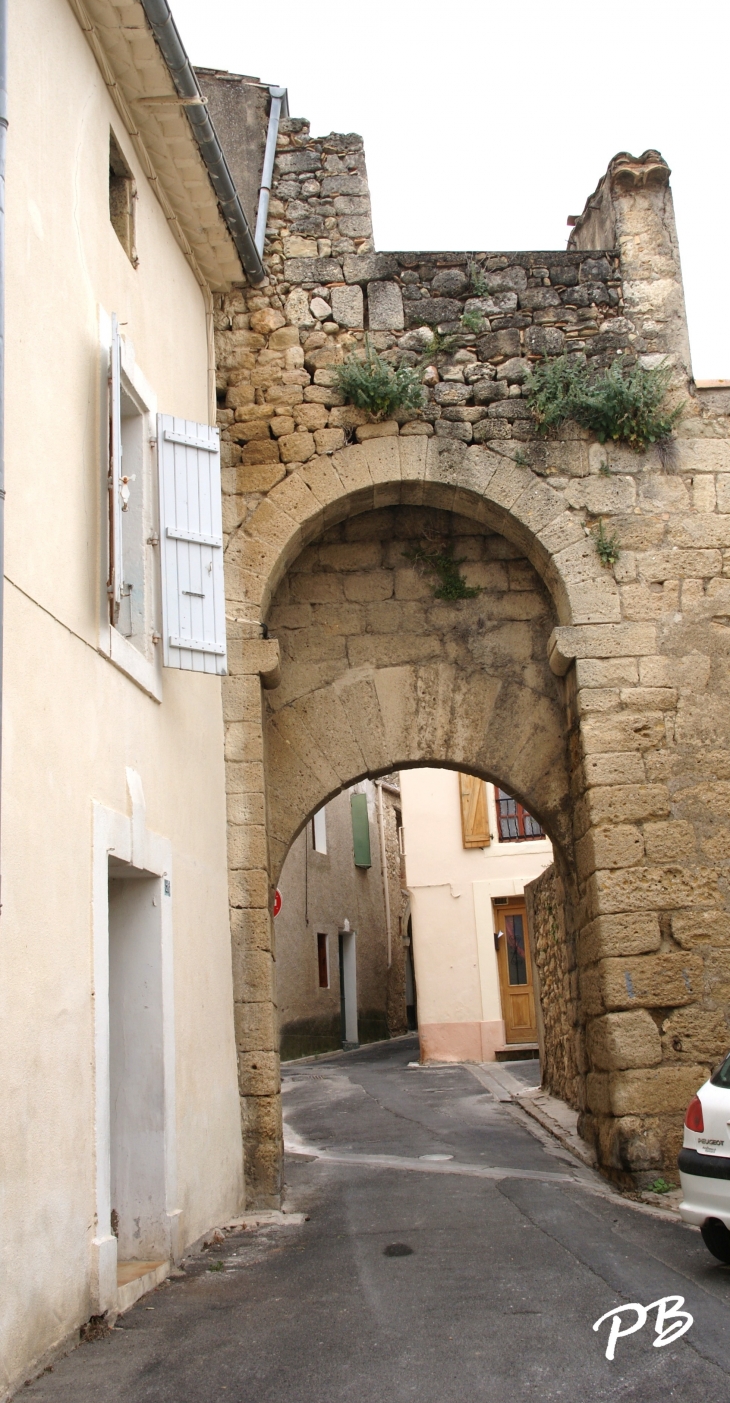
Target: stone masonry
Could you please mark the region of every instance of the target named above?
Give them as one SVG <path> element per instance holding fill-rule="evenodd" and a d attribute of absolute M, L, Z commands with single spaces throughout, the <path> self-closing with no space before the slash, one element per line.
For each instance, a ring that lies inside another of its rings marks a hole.
<path fill-rule="evenodd" d="M 287 848 L 313 810 L 344 785 L 411 763 L 447 764 L 505 784 L 542 818 L 556 846 L 560 893 L 555 931 L 566 943 L 542 992 L 545 1026 L 572 1030 L 561 1077 L 606 1172 L 626 1181 L 674 1170 L 683 1109 L 709 1069 L 727 1049 L 730 1002 L 730 707 L 730 396 L 692 381 L 668 168 L 657 152 L 615 158 L 574 229 L 567 252 L 376 253 L 373 248 L 362 142 L 351 135 L 311 140 L 306 122 L 282 123 L 265 255 L 269 282 L 217 299 L 218 387 L 223 448 L 230 675 L 225 689 L 234 980 L 247 1177 L 251 1202 L 276 1203 L 280 1190 L 281 1144 L 270 894 Z M 685 406 L 672 442 L 641 454 L 596 440 L 573 424 L 540 439 L 525 398 L 525 378 L 536 359 L 565 351 L 609 365 L 616 356 L 674 368 L 670 401 Z M 423 408 L 377 424 L 341 401 L 332 371 L 366 336 L 387 359 L 415 367 L 428 394 Z M 417 533 L 479 551 L 463 570 L 482 570 L 485 594 L 441 608 L 403 549 Z M 534 615 L 511 614 L 513 566 L 540 604 Z M 622 548 L 614 568 L 603 567 L 594 545 L 599 522 Z"/>

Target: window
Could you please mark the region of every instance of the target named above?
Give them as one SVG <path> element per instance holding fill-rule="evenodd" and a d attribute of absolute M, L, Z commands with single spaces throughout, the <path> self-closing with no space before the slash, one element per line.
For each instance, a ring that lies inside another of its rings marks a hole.
<path fill-rule="evenodd" d="M 138 263 L 135 241 L 135 210 L 137 197 L 135 184 L 132 173 L 112 132 L 110 134 L 109 159 L 109 207 L 111 223 L 124 250 L 135 268 Z"/>
<path fill-rule="evenodd" d="M 352 823 L 354 862 L 357 867 L 368 869 L 371 865 L 371 856 L 369 820 L 366 794 L 354 793 L 350 796 Z"/>
<path fill-rule="evenodd" d="M 325 989 L 330 988 L 329 975 L 328 936 L 324 933 L 317 933 L 317 940 L 318 972 L 319 987 Z"/>
<path fill-rule="evenodd" d="M 327 854 L 326 814 L 326 810 L 324 807 L 315 813 L 312 819 L 312 842 L 313 850 L 321 854 Z"/>
<path fill-rule="evenodd" d="M 539 824 L 524 807 L 499 788 L 494 788 L 497 807 L 500 842 L 519 841 L 544 838 L 544 832 Z"/>
<path fill-rule="evenodd" d="M 508 970 L 508 981 L 510 985 L 524 985 L 528 983 L 527 972 L 523 916 L 518 914 L 505 915 L 505 929 Z"/>

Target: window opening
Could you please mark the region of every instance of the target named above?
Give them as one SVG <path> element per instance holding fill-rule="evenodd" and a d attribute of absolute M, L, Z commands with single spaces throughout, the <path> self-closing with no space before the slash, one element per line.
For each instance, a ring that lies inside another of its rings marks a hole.
<path fill-rule="evenodd" d="M 125 252 L 136 269 L 138 263 L 135 240 L 135 212 L 137 195 L 135 180 L 112 131 L 110 133 L 109 158 L 109 207 L 111 224 Z"/>
<path fill-rule="evenodd" d="M 312 819 L 312 844 L 314 851 L 327 855 L 326 811 L 324 807 L 315 813 Z"/>
<path fill-rule="evenodd" d="M 324 933 L 317 933 L 318 976 L 320 988 L 326 989 L 330 988 L 329 971 L 328 944 L 328 936 Z"/>
<path fill-rule="evenodd" d="M 509 978 L 509 985 L 524 985 L 528 983 L 526 961 L 523 916 L 517 914 L 505 916 L 505 930 Z"/>
<path fill-rule="evenodd" d="M 505 842 L 542 838 L 546 835 L 540 825 L 523 806 L 497 787 L 495 793 L 496 798 L 500 841 Z"/>

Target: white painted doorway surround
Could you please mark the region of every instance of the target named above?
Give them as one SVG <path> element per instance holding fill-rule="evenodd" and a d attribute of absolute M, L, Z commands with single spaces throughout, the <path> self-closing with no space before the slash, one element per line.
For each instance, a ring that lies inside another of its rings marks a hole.
<path fill-rule="evenodd" d="M 126 1219 L 120 1230 L 122 1252 L 139 1258 L 152 1253 L 161 1260 L 177 1260 L 181 1250 L 179 1235 L 181 1209 L 177 1208 L 172 893 L 172 851 L 170 841 L 147 830 L 144 794 L 140 774 L 128 767 L 126 774 L 132 817 L 93 803 L 93 869 L 92 884 L 94 1048 L 95 1064 L 95 1215 L 91 1270 L 92 1312 L 98 1314 L 117 1308 L 117 1238 L 112 1230 L 112 1182 L 123 1199 Z M 139 1251 L 130 1240 L 130 1183 L 134 1181 L 140 1201 Z M 110 939 L 117 944 L 112 955 L 110 984 Z M 112 1113 L 112 1078 L 116 1105 Z M 122 947 L 119 943 L 121 933 L 128 933 Z"/>

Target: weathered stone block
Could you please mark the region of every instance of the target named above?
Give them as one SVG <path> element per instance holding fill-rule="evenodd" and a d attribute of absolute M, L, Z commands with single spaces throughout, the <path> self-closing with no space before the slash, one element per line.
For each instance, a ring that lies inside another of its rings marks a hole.
<path fill-rule="evenodd" d="M 674 1066 L 665 1064 L 655 1069 L 632 1069 L 609 1074 L 609 1094 L 610 1110 L 615 1116 L 636 1115 L 657 1115 L 675 1112 L 682 1112 L 707 1076 L 708 1068 L 702 1065 Z"/>
<path fill-rule="evenodd" d="M 668 865 L 660 867 L 643 867 L 617 872 L 598 872 L 593 880 L 597 909 L 607 913 L 631 910 L 652 909 L 663 910 L 692 905 L 702 906 L 720 903 L 717 872 L 712 869 L 695 866 L 684 868 Z"/>
<path fill-rule="evenodd" d="M 343 278 L 342 264 L 338 260 L 331 258 L 307 258 L 303 257 L 288 259 L 284 265 L 284 273 L 286 280 L 290 283 L 326 284 L 336 282 L 342 282 Z"/>
<path fill-rule="evenodd" d="M 589 1023 L 587 1031 L 587 1046 L 592 1065 L 599 1071 L 655 1066 L 662 1061 L 661 1039 L 656 1024 L 646 1009 L 638 1009 L 630 1012 L 608 1014 Z"/>
<path fill-rule="evenodd" d="M 662 941 L 658 916 L 654 911 L 640 914 L 629 913 L 613 916 L 599 916 L 585 928 L 578 939 L 577 948 L 578 961 L 582 965 L 589 965 L 606 957 L 642 954 L 658 950 Z"/>
<path fill-rule="evenodd" d="M 384 330 L 399 331 L 404 329 L 404 316 L 403 301 L 400 289 L 395 282 L 376 281 L 368 283 L 367 289 L 369 326 L 371 330 Z"/>
<path fill-rule="evenodd" d="M 313 436 L 306 431 L 283 436 L 278 444 L 282 461 L 286 463 L 291 462 L 305 462 L 315 454 L 316 448 Z"/>
<path fill-rule="evenodd" d="M 234 1023 L 236 1046 L 239 1053 L 265 1051 L 278 1052 L 278 1028 L 276 1024 L 275 1009 L 269 998 L 256 1002 L 234 1003 Z"/>
<path fill-rule="evenodd" d="M 254 439 L 249 441 L 244 448 L 242 456 L 242 463 L 244 467 L 258 465 L 278 464 L 280 460 L 279 444 L 273 440 L 269 438 L 265 439 Z"/>
<path fill-rule="evenodd" d="M 699 956 L 680 952 L 663 952 L 645 956 L 603 960 L 599 966 L 599 975 L 605 1006 L 609 1011 L 639 1007 L 665 1007 L 680 1006 L 695 1002 L 702 992 L 702 961 Z"/>
<path fill-rule="evenodd" d="M 339 325 L 350 328 L 361 328 L 364 323 L 364 307 L 362 291 L 359 286 L 333 287 L 331 295 L 332 305 L 332 315 Z"/>

